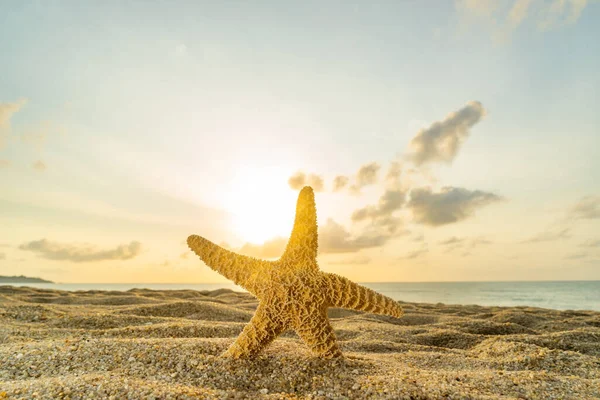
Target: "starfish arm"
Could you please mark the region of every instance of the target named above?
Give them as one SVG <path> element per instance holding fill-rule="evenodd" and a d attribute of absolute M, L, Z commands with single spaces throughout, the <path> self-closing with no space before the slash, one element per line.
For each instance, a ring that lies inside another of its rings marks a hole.
<path fill-rule="evenodd" d="M 298 322 L 295 327 L 296 332 L 304 343 L 315 353 L 322 358 L 329 358 L 342 357 L 342 354 L 337 344 L 334 331 L 327 317 L 326 308 L 318 309 L 307 308 L 300 312 L 298 318 Z"/>
<path fill-rule="evenodd" d="M 400 305 L 394 300 L 363 286 L 357 284 L 339 275 L 327 273 L 323 273 L 325 290 L 328 296 L 329 304 L 333 307 L 337 307 L 392 316 L 398 318 L 403 315 L 403 311 Z"/>
<path fill-rule="evenodd" d="M 217 245 L 212 242 L 197 235 L 190 235 L 187 240 L 189 248 L 196 253 L 205 264 L 214 270 L 255 295 L 258 288 L 265 276 L 265 274 L 272 267 L 270 262 L 261 260 L 231 252 Z"/>
<path fill-rule="evenodd" d="M 269 310 L 267 306 L 260 304 L 250 322 L 246 325 L 241 333 L 235 341 L 223 355 L 224 357 L 241 358 L 252 357 L 258 353 L 267 346 L 279 335 L 285 330 L 284 325 L 278 317 L 276 312 Z"/>
<path fill-rule="evenodd" d="M 311 187 L 307 186 L 300 191 L 297 202 L 295 220 L 291 236 L 281 259 L 282 264 L 292 266 L 295 268 L 306 268 L 315 270 L 318 269 L 316 261 L 318 246 L 318 232 L 315 199 L 313 191 Z"/>

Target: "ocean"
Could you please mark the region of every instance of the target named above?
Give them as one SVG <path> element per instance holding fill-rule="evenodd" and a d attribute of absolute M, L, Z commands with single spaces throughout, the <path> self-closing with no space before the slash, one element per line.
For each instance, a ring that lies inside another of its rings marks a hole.
<path fill-rule="evenodd" d="M 565 310 L 595 310 L 600 311 L 600 281 L 522 281 L 518 282 L 419 282 L 401 283 L 397 282 L 383 283 L 360 283 L 394 299 L 409 302 L 456 304 L 473 304 L 485 306 L 529 306 Z M 234 290 L 243 290 L 235 285 L 226 283 L 204 284 L 174 284 L 142 283 L 104 284 L 100 283 L 64 284 L 9 284 L 15 286 L 28 286 L 32 287 L 72 291 L 81 290 L 118 290 L 122 291 L 134 288 L 145 288 L 157 290 L 191 289 L 196 290 L 212 290 L 220 288 L 228 288 Z"/>

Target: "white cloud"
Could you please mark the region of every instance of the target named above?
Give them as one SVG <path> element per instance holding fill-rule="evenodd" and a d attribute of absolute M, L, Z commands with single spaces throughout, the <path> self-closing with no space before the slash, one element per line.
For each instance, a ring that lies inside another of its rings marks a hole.
<path fill-rule="evenodd" d="M 120 245 L 115 248 L 106 250 L 99 250 L 94 246 L 87 244 L 73 244 L 53 242 L 46 239 L 41 240 L 33 241 L 20 245 L 19 249 L 32 252 L 43 258 L 51 260 L 58 260 L 76 262 L 92 262 L 110 260 L 126 260 L 134 258 L 141 253 L 141 244 L 135 240 L 128 244 Z"/>
<path fill-rule="evenodd" d="M 421 129 L 411 141 L 408 157 L 411 160 L 418 166 L 429 163 L 440 162 L 450 164 L 454 159 L 458 153 L 462 144 L 468 137 L 470 133 L 470 129 L 485 116 L 486 112 L 481 103 L 477 101 L 471 101 L 458 111 L 449 114 L 441 121 L 437 121 L 427 128 Z"/>
<path fill-rule="evenodd" d="M 410 200 L 406 206 L 412 211 L 415 222 L 426 225 L 433 226 L 439 226 L 460 221 L 472 216 L 477 209 L 502 200 L 501 197 L 495 194 L 478 190 L 472 191 L 463 188 L 449 187 L 443 187 L 440 192 L 434 192 L 429 188 L 421 188 L 413 189 L 410 194 Z"/>

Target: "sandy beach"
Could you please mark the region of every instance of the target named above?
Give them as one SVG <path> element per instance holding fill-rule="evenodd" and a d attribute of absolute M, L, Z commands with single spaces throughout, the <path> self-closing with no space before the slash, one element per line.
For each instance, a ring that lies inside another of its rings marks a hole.
<path fill-rule="evenodd" d="M 600 311 L 562 311 L 524 307 L 492 307 L 402 303 L 406 315 L 399 319 L 330 308 L 330 317 L 345 358 L 336 360 L 317 360 L 291 331 L 278 339 L 259 357 L 251 361 L 232 361 L 218 358 L 250 319 L 258 303 L 251 295 L 224 289 L 203 292 L 188 290 L 156 291 L 150 290 L 69 292 L 22 287 L 0 286 L 0 399 L 61 398 L 140 398 L 173 399 L 177 398 L 338 399 L 370 398 L 443 399 L 600 399 Z"/>

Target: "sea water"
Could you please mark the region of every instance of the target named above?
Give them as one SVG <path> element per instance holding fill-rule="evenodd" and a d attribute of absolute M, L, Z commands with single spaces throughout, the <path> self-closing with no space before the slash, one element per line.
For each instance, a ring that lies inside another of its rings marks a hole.
<path fill-rule="evenodd" d="M 522 281 L 518 282 L 411 282 L 367 283 L 362 284 L 394 299 L 409 302 L 456 304 L 473 304 L 485 306 L 527 306 L 567 310 L 595 310 L 600 311 L 600 281 Z M 226 288 L 234 290 L 244 290 L 235 285 L 227 283 L 193 284 L 126 283 L 120 284 L 85 283 L 81 284 L 72 283 L 66 284 L 8 284 L 15 286 L 27 286 L 40 288 L 73 291 L 80 290 L 116 290 L 123 291 L 135 288 L 146 288 L 156 290 L 176 290 L 181 289 L 204 290 L 213 290 L 221 288 Z"/>

